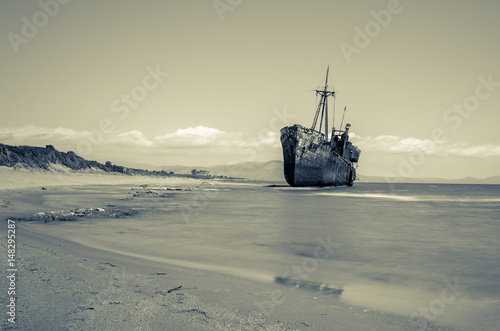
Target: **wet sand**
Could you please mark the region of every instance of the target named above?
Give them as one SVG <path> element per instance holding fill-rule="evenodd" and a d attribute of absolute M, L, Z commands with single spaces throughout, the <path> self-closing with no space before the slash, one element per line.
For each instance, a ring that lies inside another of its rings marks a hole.
<path fill-rule="evenodd" d="M 422 325 L 403 315 L 397 315 L 348 305 L 337 298 L 340 293 L 335 288 L 325 291 L 314 284 L 301 284 L 288 280 L 278 282 L 242 277 L 213 268 L 186 264 L 182 265 L 140 257 L 139 251 L 136 257 L 94 248 L 67 239 L 57 226 L 62 220 L 47 218 L 50 212 L 78 210 L 82 213 L 90 207 L 80 205 L 77 198 L 64 201 L 45 200 L 46 192 L 62 194 L 98 184 L 103 185 L 129 184 L 131 188 L 141 185 L 162 185 L 174 187 L 196 187 L 202 181 L 192 179 L 135 177 L 100 174 L 44 174 L 2 169 L 0 173 L 0 216 L 3 224 L 1 250 L 7 252 L 6 221 L 8 217 L 20 218 L 16 223 L 16 262 L 18 267 L 16 289 L 16 324 L 10 323 L 5 317 L 2 322 L 3 329 L 104 330 L 306 330 L 314 328 L 320 330 L 420 330 Z M 116 209 L 134 209 L 133 200 L 121 200 Z M 443 326 L 434 326 L 429 323 L 426 329 L 453 330 Z M 0 296 L 2 303 L 8 302 L 7 291 L 3 290 Z M 115 204 L 116 198 L 93 207 L 105 209 L 111 200 Z M 23 222 L 41 211 L 36 222 Z M 7 281 L 2 276 L 1 288 L 7 289 Z M 99 216 L 89 219 L 98 227 Z M 132 215 L 119 215 L 119 217 L 135 217 Z M 90 222 L 83 216 L 81 222 Z"/>

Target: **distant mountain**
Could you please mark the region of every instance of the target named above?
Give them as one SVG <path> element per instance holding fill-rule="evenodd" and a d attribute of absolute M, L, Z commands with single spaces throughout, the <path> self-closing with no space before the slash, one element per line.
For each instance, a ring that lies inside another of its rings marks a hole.
<path fill-rule="evenodd" d="M 483 178 L 483 183 L 486 184 L 495 184 L 500 185 L 500 176 L 490 176 L 492 177 L 488 177 L 484 179 Z"/>
<path fill-rule="evenodd" d="M 237 177 L 253 180 L 285 181 L 283 173 L 283 162 L 279 160 L 275 160 L 267 162 L 246 162 L 228 166 L 226 165 L 221 165 L 206 167 L 201 166 L 197 167 L 179 166 L 165 166 L 161 168 L 168 172 L 172 171 L 181 174 L 190 174 L 192 169 L 203 170 L 209 171 L 213 175 L 217 175 Z M 484 179 L 480 179 L 472 177 L 467 177 L 460 179 L 449 179 L 426 177 L 417 178 L 403 177 L 394 177 L 388 178 L 381 176 L 366 176 L 358 173 L 359 182 L 378 182 L 385 183 L 389 182 L 400 183 L 427 183 L 460 184 L 500 184 L 500 176 L 489 177 Z"/>

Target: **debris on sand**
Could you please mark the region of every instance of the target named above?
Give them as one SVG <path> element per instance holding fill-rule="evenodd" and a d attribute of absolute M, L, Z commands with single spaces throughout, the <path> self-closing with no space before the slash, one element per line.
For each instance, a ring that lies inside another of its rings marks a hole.
<path fill-rule="evenodd" d="M 136 191 L 135 193 L 131 193 L 133 197 L 143 197 L 162 198 L 169 198 L 173 197 L 173 194 L 171 193 L 164 193 L 156 191 L 148 190 L 146 191 Z"/>
<path fill-rule="evenodd" d="M 56 211 L 40 212 L 28 217 L 12 217 L 10 219 L 22 222 L 42 222 L 47 223 L 55 221 L 64 221 L 68 222 L 81 220 L 83 218 L 114 218 L 112 219 L 123 218 L 133 216 L 138 214 L 140 210 L 129 208 L 120 208 L 112 207 L 110 208 L 81 208 L 73 210 L 62 210 Z"/>
<path fill-rule="evenodd" d="M 319 282 L 299 280 L 285 277 L 275 277 L 275 282 L 278 283 L 302 289 L 316 292 L 317 291 L 321 292 L 324 294 L 331 294 L 335 296 L 339 296 L 343 293 L 343 289 L 339 287 L 332 287 L 332 285 Z"/>
<path fill-rule="evenodd" d="M 174 291 L 178 290 L 182 288 L 182 285 L 179 286 L 174 288 L 173 288 L 167 291 L 167 293 L 170 293 Z"/>

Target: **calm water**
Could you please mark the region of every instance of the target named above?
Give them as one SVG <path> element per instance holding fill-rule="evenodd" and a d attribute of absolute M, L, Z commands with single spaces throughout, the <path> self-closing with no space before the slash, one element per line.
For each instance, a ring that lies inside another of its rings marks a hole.
<path fill-rule="evenodd" d="M 134 219 L 100 220 L 56 225 L 72 239 L 99 247 L 206 268 L 211 268 L 256 279 L 271 280 L 280 276 L 332 284 L 344 288 L 343 299 L 409 312 L 439 296 L 447 280 L 466 286 L 462 297 L 471 300 L 499 300 L 500 293 L 500 185 L 395 184 L 392 188 L 385 184 L 356 183 L 354 187 L 314 188 L 267 187 L 267 183 L 230 183 L 206 184 L 194 191 L 163 191 L 170 194 L 164 197 L 137 197 L 132 200 L 116 202 L 146 209 L 145 213 Z M 75 192 L 73 196 L 48 196 L 46 204 L 60 207 L 67 198 L 69 208 L 72 201 L 96 203 L 103 197 L 130 196 L 130 186 L 106 188 L 103 194 L 96 196 L 93 190 Z M 314 259 L 319 242 L 330 240 L 332 249 L 327 259 Z M 164 188 L 152 188 L 161 192 Z"/>

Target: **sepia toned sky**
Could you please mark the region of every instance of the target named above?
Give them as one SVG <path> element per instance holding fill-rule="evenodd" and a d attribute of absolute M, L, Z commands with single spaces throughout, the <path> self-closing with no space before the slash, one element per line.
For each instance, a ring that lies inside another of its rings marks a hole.
<path fill-rule="evenodd" d="M 126 165 L 133 162 L 161 165 L 205 166 L 238 162 L 278 160 L 282 158 L 278 132 L 281 127 L 295 123 L 310 126 L 314 117 L 316 97 L 313 90 L 323 82 L 326 68 L 330 64 L 331 84 L 337 92 L 335 125 L 340 125 L 342 107 L 347 106 L 346 121 L 352 124 L 352 141 L 362 149 L 359 174 L 385 176 L 461 178 L 467 176 L 482 178 L 500 174 L 500 43 L 498 37 L 500 4 L 497 0 L 389 1 L 276 0 L 120 1 L 39 0 L 41 1 L 0 1 L 0 91 L 0 142 L 13 145 L 53 145 L 61 151 L 72 150 L 86 158 Z"/>

